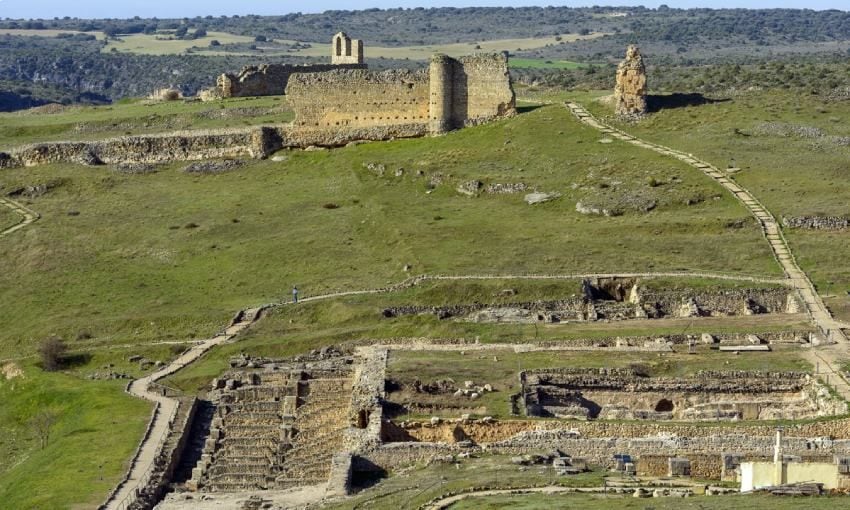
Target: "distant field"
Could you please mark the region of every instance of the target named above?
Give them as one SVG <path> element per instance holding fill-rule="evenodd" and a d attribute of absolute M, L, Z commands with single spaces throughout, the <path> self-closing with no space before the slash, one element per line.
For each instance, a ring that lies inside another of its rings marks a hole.
<path fill-rule="evenodd" d="M 105 38 L 105 34 L 102 32 L 84 32 L 69 30 L 56 30 L 46 29 L 42 30 L 28 29 L 0 29 L 0 35 L 34 36 L 45 37 L 55 37 L 61 34 L 83 34 L 94 35 L 97 39 L 101 40 Z"/>
<path fill-rule="evenodd" d="M 103 48 L 102 52 L 110 52 L 114 50 L 120 52 L 153 55 L 161 55 L 182 54 L 188 49 L 194 47 L 208 47 L 211 40 L 218 40 L 221 44 L 254 42 L 254 38 L 221 32 L 209 32 L 207 36 L 194 40 L 170 39 L 171 35 L 162 33 L 156 34 L 143 34 L 123 35 L 116 40 L 109 40 L 108 44 Z"/>
<path fill-rule="evenodd" d="M 195 47 L 208 55 L 263 55 L 270 56 L 281 55 L 309 57 L 329 58 L 331 51 L 330 43 L 310 43 L 312 47 L 299 50 L 283 50 L 270 46 L 262 51 L 228 52 L 208 47 L 211 40 L 218 40 L 221 44 L 236 43 L 254 43 L 254 38 L 219 32 L 209 32 L 208 36 L 195 40 L 167 40 L 168 34 L 137 34 L 120 37 L 119 41 L 110 40 L 108 45 L 102 50 L 108 52 L 114 49 L 120 52 L 159 55 L 184 53 L 187 49 Z M 390 47 L 374 46 L 365 41 L 365 58 L 378 58 L 424 60 L 434 53 L 444 53 L 454 57 L 479 52 L 520 51 L 540 48 L 551 45 L 601 37 L 605 33 L 593 33 L 588 35 L 566 34 L 560 36 L 560 41 L 553 37 L 508 39 L 440 45 Z M 286 40 L 278 40 L 284 44 L 293 44 L 298 41 Z M 256 43 L 262 48 L 264 43 Z"/>
<path fill-rule="evenodd" d="M 514 58 L 510 58 L 510 66 L 513 68 L 538 69 L 575 69 L 589 66 L 588 64 L 576 62 L 544 59 Z"/>
<path fill-rule="evenodd" d="M 460 56 L 480 52 L 496 52 L 507 51 L 514 52 L 522 50 L 536 49 L 550 45 L 556 45 L 562 42 L 567 43 L 579 40 L 597 38 L 607 34 L 599 33 L 595 33 L 584 36 L 573 34 L 563 34 L 560 42 L 554 37 L 492 40 L 475 43 L 461 43 L 441 45 L 390 47 L 371 46 L 368 41 L 364 41 L 366 58 L 381 58 L 425 60 L 435 53 L 442 53 L 452 56 Z M 311 48 L 294 52 L 292 54 L 301 56 L 324 57 L 330 55 L 331 48 L 329 44 L 312 44 Z"/>

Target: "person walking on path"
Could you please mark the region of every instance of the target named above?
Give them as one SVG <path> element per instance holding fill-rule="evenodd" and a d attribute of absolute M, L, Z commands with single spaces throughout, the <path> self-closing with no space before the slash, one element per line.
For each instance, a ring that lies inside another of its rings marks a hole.
<path fill-rule="evenodd" d="M 292 290 L 293 298 L 293 303 L 297 304 L 298 302 L 298 292 L 297 286 L 294 286 Z"/>

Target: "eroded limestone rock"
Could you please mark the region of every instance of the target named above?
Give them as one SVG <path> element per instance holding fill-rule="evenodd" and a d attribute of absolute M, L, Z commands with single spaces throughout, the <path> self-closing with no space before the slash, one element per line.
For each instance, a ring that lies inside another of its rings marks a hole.
<path fill-rule="evenodd" d="M 638 47 L 631 44 L 627 49 L 625 59 L 618 66 L 616 77 L 615 95 L 615 110 L 618 117 L 636 121 L 647 113 L 646 88 L 646 71 L 642 56 Z"/>

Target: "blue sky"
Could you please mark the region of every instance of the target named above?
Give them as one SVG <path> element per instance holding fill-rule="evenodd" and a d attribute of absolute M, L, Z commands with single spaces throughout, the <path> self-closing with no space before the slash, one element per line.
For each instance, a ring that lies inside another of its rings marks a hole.
<path fill-rule="evenodd" d="M 126 18 L 134 16 L 168 18 L 207 15 L 259 14 L 264 15 L 284 14 L 291 12 L 319 12 L 330 9 L 363 9 L 373 7 L 388 8 L 392 7 L 489 6 L 561 5 L 573 6 L 600 5 L 644 5 L 651 8 L 663 3 L 673 7 L 715 7 L 774 8 L 848 9 L 848 0 L 700 0 L 664 1 L 616 0 L 611 2 L 571 0 L 521 0 L 517 1 L 493 0 L 362 0 L 314 0 L 310 1 L 272 0 L 165 0 L 0 0 L 0 18 L 48 18 L 68 16 L 86 18 Z"/>

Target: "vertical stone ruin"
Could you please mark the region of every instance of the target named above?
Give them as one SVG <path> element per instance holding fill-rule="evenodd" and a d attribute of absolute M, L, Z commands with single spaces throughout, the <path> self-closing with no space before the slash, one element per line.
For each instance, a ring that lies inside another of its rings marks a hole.
<path fill-rule="evenodd" d="M 452 95 L 453 69 L 452 59 L 446 55 L 436 54 L 431 57 L 429 69 L 430 92 L 429 113 L 429 132 L 433 135 L 445 134 L 452 129 L 452 121 L 453 99 Z"/>
<path fill-rule="evenodd" d="M 629 120 L 638 120 L 647 114 L 646 88 L 646 72 L 643 58 L 638 47 L 634 45 L 629 45 L 626 51 L 626 58 L 618 65 L 616 77 L 615 95 L 615 107 L 616 115 L 622 119 Z"/>

